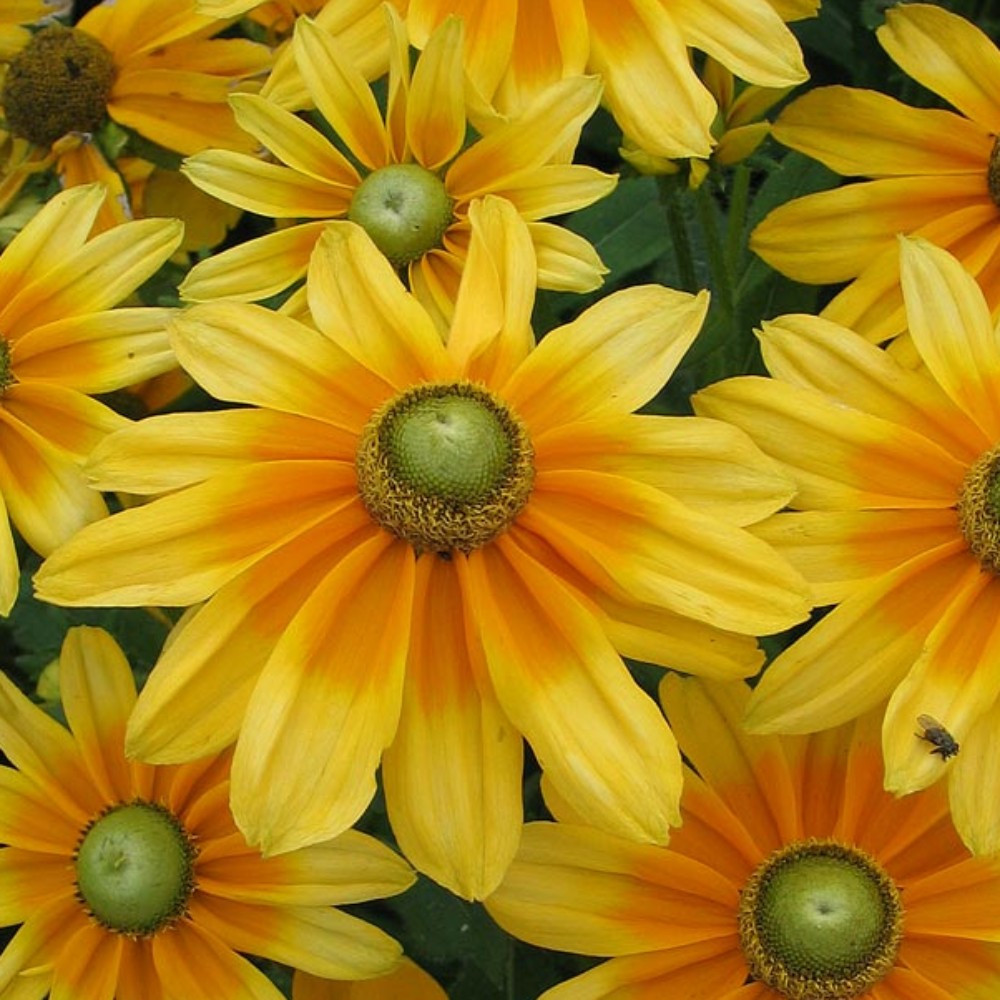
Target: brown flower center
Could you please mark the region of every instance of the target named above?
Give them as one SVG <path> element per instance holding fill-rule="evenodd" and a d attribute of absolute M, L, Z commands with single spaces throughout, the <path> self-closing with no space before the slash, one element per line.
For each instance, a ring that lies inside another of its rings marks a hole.
<path fill-rule="evenodd" d="M 960 529 L 971 551 L 980 562 L 984 570 L 996 574 L 1000 574 L 1000 445 L 979 457 L 969 469 L 960 489 L 957 510 Z"/>
<path fill-rule="evenodd" d="M 105 120 L 108 102 L 116 71 L 111 53 L 95 38 L 85 32 L 53 24 L 38 31 L 27 45 L 9 64 L 2 92 L 3 108 L 8 130 L 38 146 L 49 146 L 68 133 L 92 133 Z"/>
<path fill-rule="evenodd" d="M 991 198 L 995 205 L 1000 209 L 1000 137 L 997 137 L 994 142 L 988 162 L 987 177 L 988 190 Z"/>

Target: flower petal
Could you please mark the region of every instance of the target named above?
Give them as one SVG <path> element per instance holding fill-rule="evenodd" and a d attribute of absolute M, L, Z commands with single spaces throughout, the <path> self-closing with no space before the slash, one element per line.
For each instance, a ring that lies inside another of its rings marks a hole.
<path fill-rule="evenodd" d="M 388 164 L 388 137 L 378 106 L 366 80 L 351 60 L 349 52 L 339 39 L 307 18 L 301 17 L 296 21 L 293 45 L 298 68 L 317 107 L 332 129 L 343 141 L 354 156 L 371 171 Z"/>
<path fill-rule="evenodd" d="M 975 855 L 994 856 L 1000 853 L 1000 797 L 996 793 L 1000 779 L 995 743 L 995 736 L 1000 718 L 1000 702 L 994 702 L 976 721 L 961 744 L 960 755 L 953 762 L 948 785 L 951 811 L 955 826 L 965 844 Z"/>
<path fill-rule="evenodd" d="M 962 539 L 919 555 L 851 595 L 778 656 L 767 668 L 751 699 L 746 725 L 754 733 L 785 732 L 806 732 L 839 724 L 885 701 L 916 660 L 928 633 L 940 616 L 956 583 L 966 573 L 971 558 Z"/>
<path fill-rule="evenodd" d="M 404 287 L 388 261 L 361 228 L 350 222 L 328 224 L 311 257 L 307 286 L 310 311 L 317 326 L 327 337 L 396 389 L 402 389 L 416 381 L 430 381 L 450 376 L 454 369 L 445 352 L 439 335 L 426 311 Z"/>
<path fill-rule="evenodd" d="M 310 254 L 327 223 L 315 222 L 291 226 L 241 244 L 206 258 L 193 267 L 179 287 L 180 296 L 187 301 L 200 302 L 223 298 L 250 301 L 262 299 L 283 291 L 306 274 Z"/>
<path fill-rule="evenodd" d="M 235 950 L 261 956 L 329 979 L 359 979 L 385 974 L 393 968 L 401 955 L 401 946 L 383 931 L 361 919 L 341 912 L 331 907 L 263 906 L 219 899 L 199 894 L 191 899 L 191 918 L 201 930 L 209 932 Z"/>
<path fill-rule="evenodd" d="M 696 412 L 733 423 L 747 432 L 762 451 L 782 462 L 799 487 L 792 505 L 802 508 L 830 509 L 877 508 L 952 508 L 968 467 L 934 443 L 910 429 L 828 399 L 816 393 L 782 382 L 748 375 L 716 383 L 692 397 Z"/>
<path fill-rule="evenodd" d="M 563 227 L 543 222 L 530 222 L 528 226 L 535 252 L 537 263 L 537 287 L 549 290 L 583 293 L 594 291 L 600 287 L 609 270 L 602 261 L 593 246 L 584 238 Z"/>
<path fill-rule="evenodd" d="M 178 357 L 185 369 L 216 398 L 270 408 L 323 421 L 358 434 L 374 408 L 390 394 L 390 388 L 377 374 L 357 362 L 344 349 L 311 327 L 255 304 L 221 302 L 200 304 L 181 313 L 171 327 L 171 339 Z"/>
<path fill-rule="evenodd" d="M 382 770 L 387 807 L 394 835 L 410 862 L 464 899 L 481 899 L 495 889 L 515 852 L 521 831 L 522 740 L 497 704 L 488 682 L 477 684 L 474 673 L 486 671 L 484 663 L 473 666 L 469 645 L 478 646 L 478 639 L 468 634 L 465 611 L 454 567 L 430 554 L 418 559 L 412 630 L 400 722 L 395 739 L 383 756 Z"/>
<path fill-rule="evenodd" d="M 463 590 L 482 640 L 490 675 L 503 711 L 527 738 L 554 786 L 591 824 L 631 839 L 664 843 L 670 825 L 677 823 L 681 776 L 679 755 L 673 737 L 655 705 L 635 684 L 592 615 L 555 576 L 521 550 L 504 534 L 495 542 L 456 562 Z"/>
<path fill-rule="evenodd" d="M 988 307 L 977 283 L 951 255 L 924 241 L 902 240 L 900 246 L 901 281 L 911 336 L 924 362 L 939 384 L 955 403 L 975 420 L 989 440 L 995 440 L 1000 434 L 1000 402 L 995 389 L 1000 380 L 1000 347 Z"/>
<path fill-rule="evenodd" d="M 809 91 L 786 108 L 772 127 L 772 133 L 777 140 L 820 161 L 840 174 L 872 177 L 966 173 L 981 174 L 989 159 L 992 139 L 983 128 L 950 111 L 910 107 L 887 95 L 873 91 L 841 86 L 828 86 Z"/>
<path fill-rule="evenodd" d="M 645 484 L 590 471 L 538 472 L 531 500 L 518 519 L 518 527 L 543 539 L 593 584 L 614 598 L 666 609 L 723 629 L 752 634 L 776 632 L 806 617 L 809 609 L 805 582 L 765 544 L 740 529 L 686 508 L 683 504 Z"/>
<path fill-rule="evenodd" d="M 113 638 L 102 629 L 79 625 L 69 630 L 64 641 L 59 661 L 61 698 L 67 720 L 93 781 L 107 802 L 128 801 L 133 793 L 130 770 L 124 755 L 125 726 L 136 699 L 135 683 L 129 663 Z"/>
<path fill-rule="evenodd" d="M 86 923 L 65 940 L 54 964 L 50 1000 L 77 1000 L 83 995 L 89 1000 L 115 1000 L 119 962 L 125 939 L 122 935 L 108 933 L 106 929 L 95 923 Z"/>
<path fill-rule="evenodd" d="M 317 587 L 279 639 L 255 687 L 235 753 L 232 776 L 232 808 L 238 824 L 251 843 L 260 844 L 264 854 L 281 853 L 340 834 L 358 818 L 375 792 L 374 773 L 384 749 L 394 737 L 399 717 L 406 652 L 409 643 L 414 571 L 412 548 L 382 532 L 342 559 Z"/>
<path fill-rule="evenodd" d="M 706 291 L 695 296 L 648 284 L 616 292 L 588 308 L 578 319 L 549 333 L 514 373 L 501 392 L 528 425 L 533 436 L 565 423 L 594 416 L 599 412 L 629 413 L 649 400 L 663 387 L 700 330 L 709 303 Z"/>
<path fill-rule="evenodd" d="M 591 955 L 618 956 L 681 947 L 692 943 L 732 938 L 734 913 L 738 908 L 738 887 L 706 866 L 669 850 L 646 844 L 636 844 L 588 827 L 559 823 L 530 823 L 525 826 L 518 854 L 500 888 L 485 902 L 489 912 L 504 929 L 539 946 Z"/>
<path fill-rule="evenodd" d="M 952 104 L 968 117 L 992 133 L 1000 132 L 1000 53 L 989 37 L 968 20 L 931 4 L 920 4 L 915 8 L 901 7 L 886 11 L 886 23 L 876 31 L 879 41 L 890 56 L 907 74 Z"/>
<path fill-rule="evenodd" d="M 145 604 L 186 605 L 202 601 L 253 563 L 332 514 L 349 499 L 355 484 L 354 467 L 343 462 L 268 462 L 240 468 L 143 506 L 128 509 L 79 533 L 42 566 L 35 578 L 37 593 L 53 603 L 140 606 Z"/>
<path fill-rule="evenodd" d="M 155 935 L 152 947 L 155 968 L 169 1000 L 282 1000 L 280 991 L 265 975 L 214 934 L 186 918 L 173 928 L 172 932 Z"/>

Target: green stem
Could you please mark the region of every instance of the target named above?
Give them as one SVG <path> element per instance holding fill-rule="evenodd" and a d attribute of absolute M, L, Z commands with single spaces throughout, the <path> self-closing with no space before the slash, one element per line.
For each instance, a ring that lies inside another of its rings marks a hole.
<path fill-rule="evenodd" d="M 750 179 L 750 171 L 744 163 L 740 163 L 734 168 L 732 187 L 729 204 L 725 255 L 728 272 L 735 279 L 738 272 L 743 249 L 743 238 L 749 199 Z"/>
<path fill-rule="evenodd" d="M 678 268 L 679 285 L 682 290 L 694 293 L 698 290 L 698 286 L 691 243 L 683 213 L 679 203 L 677 182 L 675 178 L 660 175 L 657 180 L 661 203 L 664 207 Z"/>
<path fill-rule="evenodd" d="M 732 275 L 727 266 L 727 253 L 719 235 L 711 193 L 706 182 L 700 186 L 697 192 L 696 203 L 699 222 L 704 236 L 711 272 L 713 289 L 717 292 L 720 306 L 727 317 L 733 317 L 733 298 Z"/>

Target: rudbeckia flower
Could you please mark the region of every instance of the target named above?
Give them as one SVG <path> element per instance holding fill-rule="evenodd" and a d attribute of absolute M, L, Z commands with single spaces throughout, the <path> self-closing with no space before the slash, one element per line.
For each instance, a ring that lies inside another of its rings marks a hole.
<path fill-rule="evenodd" d="M 37 161 L 52 160 L 65 187 L 96 181 L 104 182 L 110 194 L 99 223 L 104 229 L 127 218 L 127 202 L 122 182 L 94 139 L 94 133 L 110 120 L 176 153 L 189 154 L 212 145 L 245 150 L 253 145 L 237 125 L 225 100 L 235 83 L 268 70 L 272 57 L 267 47 L 242 39 L 213 39 L 225 22 L 194 13 L 193 0 L 119 0 L 94 7 L 72 28 L 57 24 L 43 28 L 8 62 L 0 98 L 8 131 L 34 146 Z"/>
<path fill-rule="evenodd" d="M 292 984 L 292 1000 L 401 1000 L 448 1000 L 446 993 L 431 976 L 410 960 L 404 958 L 393 973 L 373 979 L 350 981 L 335 981 L 327 980 L 299 971 L 295 972 Z"/>
<path fill-rule="evenodd" d="M 585 291 L 599 287 L 605 269 L 589 243 L 567 229 L 538 220 L 588 205 L 612 190 L 617 178 L 586 166 L 562 162 L 561 151 L 576 144 L 581 127 L 597 106 L 601 86 L 595 78 L 579 77 L 556 84 L 524 115 L 464 148 L 467 124 L 463 83 L 461 22 L 451 18 L 437 31 L 418 60 L 411 79 L 404 25 L 391 6 L 385 6 L 393 34 L 387 113 L 384 118 L 368 85 L 335 37 L 304 18 L 297 23 L 294 42 L 299 67 L 319 111 L 347 147 L 360 169 L 317 129 L 260 96 L 236 95 L 232 100 L 239 123 L 283 164 L 232 152 L 212 150 L 186 160 L 184 171 L 196 185 L 217 197 L 267 217 L 322 220 L 289 226 L 207 259 L 192 270 L 181 287 L 183 297 L 197 302 L 217 298 L 260 299 L 285 289 L 305 274 L 310 254 L 328 219 L 346 216 L 362 226 L 396 267 L 407 267 L 412 288 L 449 316 L 469 238 L 468 212 L 470 201 L 489 192 L 507 198 L 530 222 L 541 287 Z"/>
<path fill-rule="evenodd" d="M 174 220 L 150 220 L 128 223 L 88 241 L 88 234 L 104 200 L 104 189 L 92 184 L 55 195 L 0 254 L 0 575 L 0 615 L 9 613 L 18 592 L 18 562 L 9 521 L 34 550 L 45 556 L 85 524 L 108 514 L 103 498 L 90 487 L 80 465 L 102 437 L 129 422 L 89 395 L 115 391 L 175 367 L 166 331 L 170 309 L 138 307 L 113 309 L 166 261 L 180 243 L 183 227 Z"/>
<path fill-rule="evenodd" d="M 789 87 L 808 79 L 798 44 L 781 17 L 808 16 L 819 4 L 808 0 L 741 0 L 737 3 L 710 0 L 572 0 L 565 2 L 550 0 L 411 0 L 406 20 L 412 42 L 422 49 L 434 29 L 450 14 L 459 14 L 467 25 L 467 70 L 480 96 L 506 115 L 517 115 L 555 81 L 587 71 L 603 77 L 604 99 L 628 141 L 651 155 L 671 158 L 709 155 L 713 144 L 710 129 L 717 110 L 715 102 L 692 68 L 689 47 L 704 51 L 746 81 L 767 87 Z"/>
<path fill-rule="evenodd" d="M 380 759 L 389 817 L 401 849 L 418 867 L 463 896 L 480 896 L 495 887 L 521 835 L 522 735 L 529 741 L 549 778 L 595 824 L 641 840 L 662 842 L 677 816 L 681 771 L 675 743 L 656 705 L 635 685 L 618 653 L 714 675 L 745 676 L 761 663 L 752 635 L 782 629 L 806 614 L 805 586 L 783 560 L 741 527 L 777 510 L 791 497 L 791 483 L 739 433 L 713 421 L 633 415 L 666 381 L 702 325 L 708 298 L 642 285 L 611 295 L 535 345 L 530 326 L 535 270 L 530 233 L 513 206 L 499 198 L 472 205 L 473 239 L 447 340 L 359 226 L 331 222 L 314 250 L 306 287 L 315 329 L 250 303 L 209 303 L 186 310 L 173 327 L 174 347 L 191 376 L 216 397 L 251 408 L 148 418 L 95 453 L 91 471 L 98 488 L 168 494 L 77 534 L 35 577 L 41 599 L 76 605 L 202 605 L 183 621 L 141 694 L 128 734 L 129 753 L 162 762 L 194 758 L 236 742 L 232 783 L 233 814 L 250 840 L 273 854 L 333 835 L 353 823 L 371 800 Z"/>
<path fill-rule="evenodd" d="M 1000 308 L 1000 257 L 996 237 L 1000 219 L 1000 50 L 978 27 L 940 6 L 907 2 L 889 9 L 877 36 L 884 49 L 906 73 L 957 109 L 913 108 L 879 92 L 838 86 L 816 88 L 788 106 L 772 127 L 772 135 L 782 143 L 815 158 L 844 176 L 870 178 L 798 199 L 776 208 L 754 231 L 750 246 L 771 266 L 798 281 L 821 284 L 851 281 L 821 314 L 880 343 L 905 331 L 905 316 L 899 282 L 898 233 L 921 236 L 954 254 L 980 281 L 995 316 Z"/>
<path fill-rule="evenodd" d="M 351 831 L 334 840 L 269 860 L 247 846 L 235 826 L 227 804 L 230 753 L 175 767 L 155 767 L 126 760 L 123 750 L 124 725 L 137 697 L 130 667 L 112 637 L 98 628 L 78 627 L 67 633 L 60 661 L 60 685 L 69 731 L 30 702 L 7 678 L 0 674 L 0 748 L 14 767 L 0 767 L 0 899 L 0 924 L 22 924 L 0 955 L 0 996 L 25 1000 L 67 996 L 83 1000 L 281 1000 L 282 993 L 239 952 L 249 952 L 330 978 L 364 978 L 388 972 L 399 959 L 399 944 L 378 929 L 333 907 L 402 892 L 414 879 L 404 861 L 373 838 Z"/>
<path fill-rule="evenodd" d="M 884 728 L 886 788 L 899 795 L 922 788 L 950 771 L 956 825 L 976 853 L 1000 851 L 1000 796 L 995 767 L 1000 657 L 1000 458 L 1000 340 L 979 287 L 954 258 L 928 243 L 901 240 L 902 282 L 908 328 L 921 364 L 912 372 L 859 335 L 821 318 L 792 315 L 765 324 L 760 336 L 764 359 L 774 378 L 739 378 L 717 383 L 695 396 L 695 411 L 732 422 L 743 429 L 798 482 L 793 511 L 779 513 L 753 529 L 790 558 L 812 584 L 816 605 L 838 605 L 770 663 L 752 697 L 748 724 L 756 731 L 805 732 L 840 723 L 888 699 Z M 961 748 L 957 757 L 938 752 L 923 738 L 923 716 L 934 718 Z"/>
<path fill-rule="evenodd" d="M 666 848 L 631 843 L 573 822 L 528 824 L 518 853 L 500 889 L 485 902 L 490 913 L 507 931 L 536 945 L 612 959 L 544 993 L 540 1000 L 962 1000 L 1000 994 L 1000 863 L 971 858 L 951 826 L 946 798 L 937 787 L 900 801 L 882 790 L 877 713 L 808 738 L 746 735 L 739 722 L 749 693 L 743 683 L 714 684 L 672 675 L 660 685 L 663 704 L 693 770 L 684 777 L 683 825 Z M 561 818 L 573 819 L 563 806 L 553 804 Z"/>

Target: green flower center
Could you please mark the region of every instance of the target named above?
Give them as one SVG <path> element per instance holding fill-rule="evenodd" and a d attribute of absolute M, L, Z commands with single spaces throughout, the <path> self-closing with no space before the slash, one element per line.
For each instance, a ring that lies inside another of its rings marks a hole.
<path fill-rule="evenodd" d="M 506 405 L 483 388 L 467 382 L 419 385 L 405 391 L 377 409 L 363 430 L 355 462 L 361 499 L 374 520 L 387 530 L 411 543 L 418 554 L 429 550 L 446 556 L 454 549 L 467 553 L 489 542 L 509 526 L 527 502 L 534 481 L 533 451 L 524 426 Z"/>
<path fill-rule="evenodd" d="M 985 453 L 969 468 L 960 490 L 957 508 L 960 529 L 971 551 L 980 562 L 984 570 L 996 574 L 1000 574 L 1000 445 Z"/>
<path fill-rule="evenodd" d="M 173 814 L 161 806 L 140 800 L 114 806 L 96 819 L 84 832 L 75 856 L 78 895 L 96 921 L 108 930 L 133 936 L 150 936 L 172 924 L 184 914 L 194 886 L 193 866 L 196 850 L 185 829 Z"/>
<path fill-rule="evenodd" d="M 402 267 L 442 244 L 443 234 L 454 219 L 453 202 L 439 176 L 417 164 L 394 164 L 375 170 L 357 187 L 348 212 L 348 218 L 364 228 L 379 250 L 397 267 Z"/>
<path fill-rule="evenodd" d="M 105 120 L 107 104 L 115 76 L 115 67 L 111 53 L 95 38 L 84 32 L 59 25 L 50 25 L 37 32 L 25 48 L 10 62 L 3 88 L 2 99 L 7 126 L 12 133 L 40 146 L 48 146 L 70 132 L 93 132 Z"/>
<path fill-rule="evenodd" d="M 897 887 L 879 864 L 862 851 L 831 841 L 808 840 L 789 845 L 773 854 L 756 869 L 742 890 L 739 917 L 741 943 L 752 976 L 790 1000 L 851 1000 L 867 992 L 888 973 L 894 964 L 902 938 L 902 905 Z"/>
<path fill-rule="evenodd" d="M 987 177 L 988 190 L 991 198 L 995 205 L 1000 209 L 1000 137 L 995 139 L 988 162 Z"/>

